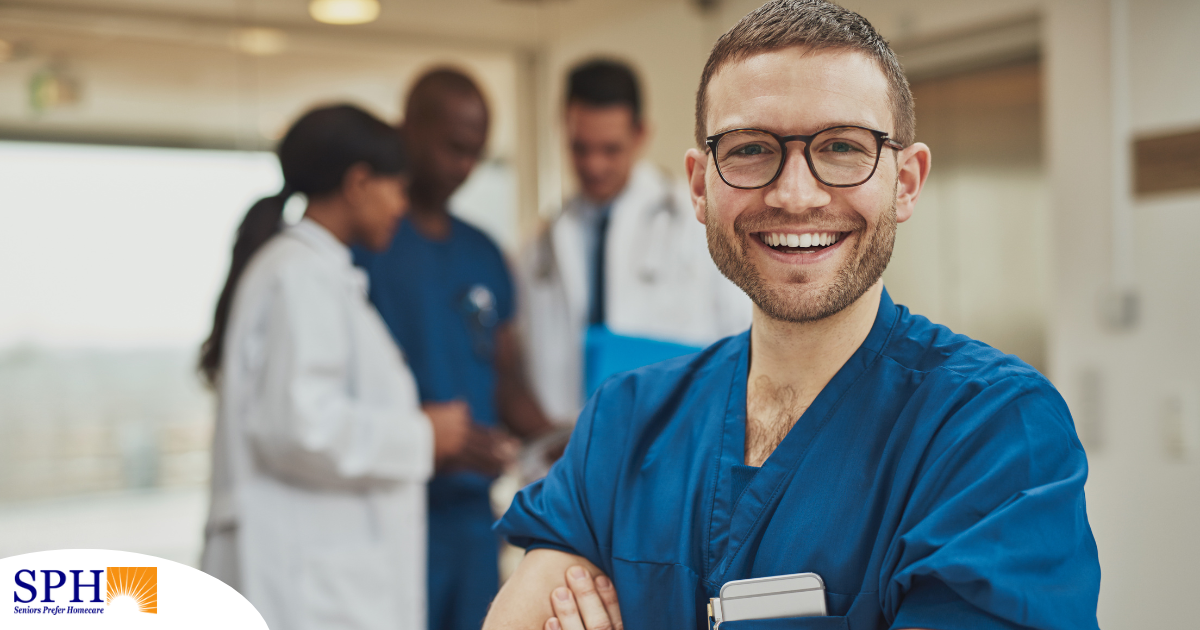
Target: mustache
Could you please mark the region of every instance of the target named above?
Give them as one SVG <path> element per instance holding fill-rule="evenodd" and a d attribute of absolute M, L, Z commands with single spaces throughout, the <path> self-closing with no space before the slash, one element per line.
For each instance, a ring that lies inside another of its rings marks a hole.
<path fill-rule="evenodd" d="M 779 231 L 798 224 L 809 226 L 821 231 L 836 232 L 864 231 L 867 226 L 866 220 L 858 215 L 846 216 L 837 214 L 821 208 L 807 210 L 801 213 L 795 213 L 768 206 L 759 210 L 743 212 L 735 219 L 733 227 L 736 234 L 743 236 L 750 233 L 760 232 Z"/>

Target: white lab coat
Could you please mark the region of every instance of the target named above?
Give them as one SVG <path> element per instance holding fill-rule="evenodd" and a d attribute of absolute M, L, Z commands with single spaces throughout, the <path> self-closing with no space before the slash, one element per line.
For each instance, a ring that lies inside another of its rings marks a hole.
<path fill-rule="evenodd" d="M 704 226 L 696 220 L 686 186 L 643 162 L 635 167 L 626 188 L 613 200 L 605 254 L 605 322 L 613 333 L 701 346 L 749 328 L 752 304 L 744 293 L 721 275 L 709 255 Z M 519 266 L 522 333 L 533 388 L 547 414 L 558 422 L 573 422 L 583 404 L 583 347 L 589 299 L 588 261 L 586 257 L 584 213 L 596 210 L 587 200 L 577 197 L 566 204 L 561 214 L 525 253 Z"/>
<path fill-rule="evenodd" d="M 350 251 L 319 224 L 306 219 L 270 240 L 251 260 L 240 281 L 230 314 L 220 376 L 218 420 L 214 440 L 213 490 L 202 568 L 237 588 L 258 609 L 272 630 L 317 629 L 425 630 L 426 624 L 426 482 L 433 469 L 432 427 L 419 407 L 415 382 L 379 315 L 366 297 L 366 275 L 352 266 Z"/>

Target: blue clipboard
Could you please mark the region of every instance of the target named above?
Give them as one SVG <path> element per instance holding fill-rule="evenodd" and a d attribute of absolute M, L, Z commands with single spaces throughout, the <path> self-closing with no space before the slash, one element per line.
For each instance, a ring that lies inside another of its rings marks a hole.
<path fill-rule="evenodd" d="M 684 355 L 699 352 L 703 348 L 660 340 L 620 335 L 612 332 L 605 325 L 593 325 L 588 327 L 585 335 L 584 370 L 585 391 L 588 398 L 609 376 Z"/>

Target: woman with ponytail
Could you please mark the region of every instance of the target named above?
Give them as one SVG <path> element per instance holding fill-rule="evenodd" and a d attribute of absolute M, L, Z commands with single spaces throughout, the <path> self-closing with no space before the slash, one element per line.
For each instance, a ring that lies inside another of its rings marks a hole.
<path fill-rule="evenodd" d="M 366 296 L 366 276 L 351 264 L 350 245 L 385 249 L 406 206 L 406 159 L 398 136 L 389 126 L 354 106 L 342 105 L 309 111 L 292 126 L 277 149 L 285 183 L 280 193 L 254 203 L 238 229 L 228 276 L 217 303 L 212 331 L 201 350 L 200 370 L 218 394 L 219 406 L 213 450 L 212 497 L 201 568 L 239 590 L 253 603 L 273 630 L 311 627 L 425 629 L 425 485 L 439 452 L 456 452 L 467 435 L 470 420 L 463 402 L 419 407 L 415 382 L 393 340 Z M 308 200 L 304 218 L 295 226 L 281 227 L 284 204 L 297 192 Z"/>

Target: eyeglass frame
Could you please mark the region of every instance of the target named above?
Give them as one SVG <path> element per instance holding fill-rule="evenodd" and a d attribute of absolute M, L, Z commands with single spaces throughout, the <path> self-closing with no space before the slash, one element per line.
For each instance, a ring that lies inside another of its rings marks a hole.
<path fill-rule="evenodd" d="M 744 190 L 754 190 L 764 188 L 774 183 L 782 173 L 787 160 L 787 143 L 794 141 L 804 141 L 803 154 L 812 175 L 825 186 L 836 188 L 847 188 L 859 186 L 869 181 L 876 171 L 883 147 L 886 146 L 894 150 L 904 150 L 904 146 L 890 138 L 888 133 L 856 125 L 833 125 L 810 135 L 798 135 L 781 136 L 770 131 L 757 128 L 740 128 L 732 129 L 707 137 L 705 143 L 714 160 L 714 165 L 722 181 L 732 188 Z M 833 184 L 826 181 L 818 174 L 811 157 L 811 141 L 822 133 L 839 128 L 852 128 L 868 131 L 875 137 L 877 142 L 875 162 L 870 173 L 861 181 L 851 184 Z M 720 140 L 730 133 L 750 131 L 768 134 L 778 142 L 781 149 L 781 156 L 776 173 L 764 184 L 756 186 L 737 186 L 728 181 L 721 170 L 716 154 L 716 148 Z"/>

